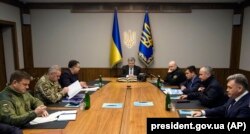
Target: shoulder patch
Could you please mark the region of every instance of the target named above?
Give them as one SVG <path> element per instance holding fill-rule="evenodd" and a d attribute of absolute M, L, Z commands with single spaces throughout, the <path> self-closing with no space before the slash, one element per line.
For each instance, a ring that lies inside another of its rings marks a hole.
<path fill-rule="evenodd" d="M 10 107 L 7 103 L 3 103 L 1 107 L 2 107 L 2 111 L 5 113 L 9 113 L 10 109 Z"/>

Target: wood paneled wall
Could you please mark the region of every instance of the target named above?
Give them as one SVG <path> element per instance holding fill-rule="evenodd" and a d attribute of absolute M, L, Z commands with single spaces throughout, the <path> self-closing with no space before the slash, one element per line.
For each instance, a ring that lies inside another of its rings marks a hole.
<path fill-rule="evenodd" d="M 79 80 L 88 81 L 86 82 L 96 79 L 101 75 L 104 77 L 117 77 L 121 74 L 121 70 L 120 68 L 116 69 L 104 68 L 82 68 L 80 71 L 79 76 Z M 236 73 L 241 73 L 245 74 L 250 80 L 250 72 L 241 70 L 224 68 L 215 68 L 214 70 L 214 74 L 215 76 L 224 87 L 226 88 L 226 78 L 230 75 Z M 23 69 L 26 71 L 30 74 L 35 78 L 35 80 L 31 82 L 30 88 L 32 89 L 34 86 L 36 81 L 43 75 L 47 72 L 48 68 L 36 68 L 32 69 Z M 147 73 L 156 75 L 160 75 L 163 79 L 165 77 L 167 72 L 167 68 L 148 68 L 147 70 Z M 143 67 L 142 71 L 145 72 L 146 72 L 146 71 Z"/>

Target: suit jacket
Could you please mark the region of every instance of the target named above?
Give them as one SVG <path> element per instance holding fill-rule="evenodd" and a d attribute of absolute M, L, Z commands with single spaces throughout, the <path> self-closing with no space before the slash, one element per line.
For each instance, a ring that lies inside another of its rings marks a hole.
<path fill-rule="evenodd" d="M 183 90 L 184 95 L 185 94 L 188 94 L 192 92 L 197 92 L 199 87 L 200 87 L 201 83 L 201 82 L 198 76 L 195 76 L 193 79 L 187 80 L 180 85 L 182 85 L 186 87 L 187 88 Z"/>
<path fill-rule="evenodd" d="M 65 69 L 62 73 L 60 77 L 59 82 L 62 87 L 63 88 L 68 86 L 78 80 L 78 76 L 74 74 L 73 75 L 69 69 Z"/>
<path fill-rule="evenodd" d="M 165 83 L 169 85 L 178 86 L 186 80 L 185 74 L 184 73 L 181 69 L 177 67 L 178 68 L 174 71 L 170 73 L 168 73 L 164 81 L 165 81 Z"/>
<path fill-rule="evenodd" d="M 122 67 L 122 76 L 125 77 L 126 77 L 127 74 L 128 76 L 129 72 L 129 67 L 130 66 L 126 65 Z M 141 68 L 140 67 L 135 65 L 134 68 L 133 74 L 136 76 L 138 76 L 141 72 Z"/>
<path fill-rule="evenodd" d="M 241 98 L 232 106 L 231 106 L 229 110 L 228 109 L 232 100 L 233 99 L 229 99 L 225 105 L 214 108 L 205 110 L 206 116 L 213 116 L 229 118 L 250 118 L 250 93 L 248 93 Z"/>
<path fill-rule="evenodd" d="M 208 79 L 200 83 L 204 86 L 205 90 L 202 92 L 193 92 L 188 94 L 188 98 L 186 99 L 198 99 L 201 103 L 204 106 L 210 108 L 220 106 L 226 103 L 226 102 L 228 98 L 225 94 L 223 88 L 215 78 L 214 76 L 210 76 Z"/>

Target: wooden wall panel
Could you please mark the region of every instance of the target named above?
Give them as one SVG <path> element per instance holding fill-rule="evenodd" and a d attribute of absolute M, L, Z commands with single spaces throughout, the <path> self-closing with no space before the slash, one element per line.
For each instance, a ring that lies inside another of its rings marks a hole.
<path fill-rule="evenodd" d="M 23 48 L 24 64 L 24 68 L 33 68 L 34 66 L 33 59 L 32 38 L 31 29 L 31 25 L 22 25 L 22 29 L 23 43 Z"/>
<path fill-rule="evenodd" d="M 246 70 L 239 70 L 239 73 L 241 73 L 244 74 L 248 78 L 248 81 L 250 85 L 250 71 L 246 71 Z M 250 88 L 250 87 L 249 87 Z M 250 90 L 250 89 L 249 90 Z"/>
<path fill-rule="evenodd" d="M 82 68 L 80 71 L 79 76 L 79 80 L 87 81 L 88 82 L 96 79 L 101 75 L 104 77 L 111 77 L 120 76 L 115 72 L 117 71 L 119 75 L 121 73 L 121 69 L 120 68 L 116 70 L 117 69 L 103 68 Z M 250 80 L 250 72 L 242 70 L 235 69 L 221 68 L 215 68 L 214 70 L 214 74 L 215 76 L 218 80 L 224 87 L 226 90 L 226 82 L 227 84 L 226 78 L 230 75 L 236 73 L 241 73 L 245 74 Z M 26 71 L 34 77 L 34 81 L 31 82 L 30 88 L 33 89 L 34 86 L 37 80 L 43 75 L 47 72 L 48 68 L 35 68 L 33 69 L 23 69 Z M 165 78 L 167 72 L 167 68 L 148 68 L 147 71 L 148 74 L 159 75 L 163 78 Z M 142 71 L 145 72 L 147 72 L 146 71 L 143 67 Z"/>

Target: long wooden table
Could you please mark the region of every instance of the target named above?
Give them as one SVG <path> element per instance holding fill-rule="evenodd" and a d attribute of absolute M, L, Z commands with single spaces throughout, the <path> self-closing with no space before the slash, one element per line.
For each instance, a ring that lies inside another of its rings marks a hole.
<path fill-rule="evenodd" d="M 116 82 L 116 79 L 103 79 L 105 80 L 109 80 L 113 81 L 104 86 L 98 91 L 91 95 L 91 107 L 89 110 L 83 111 L 78 110 L 77 117 L 76 121 L 70 121 L 65 129 L 61 130 L 57 129 L 53 130 L 43 129 L 25 129 L 23 134 L 31 134 L 52 133 L 75 134 L 132 134 L 145 134 L 147 122 L 146 121 L 148 117 L 179 117 L 177 112 L 173 111 L 169 112 L 165 110 L 165 95 L 158 89 L 150 83 L 146 82 L 136 82 L 126 83 Z M 103 103 L 123 103 L 123 108 L 118 109 L 114 109 L 102 108 Z M 152 101 L 154 104 L 154 106 L 146 107 L 137 107 L 132 104 L 136 101 Z M 131 89 L 127 89 L 127 85 L 131 85 Z"/>

